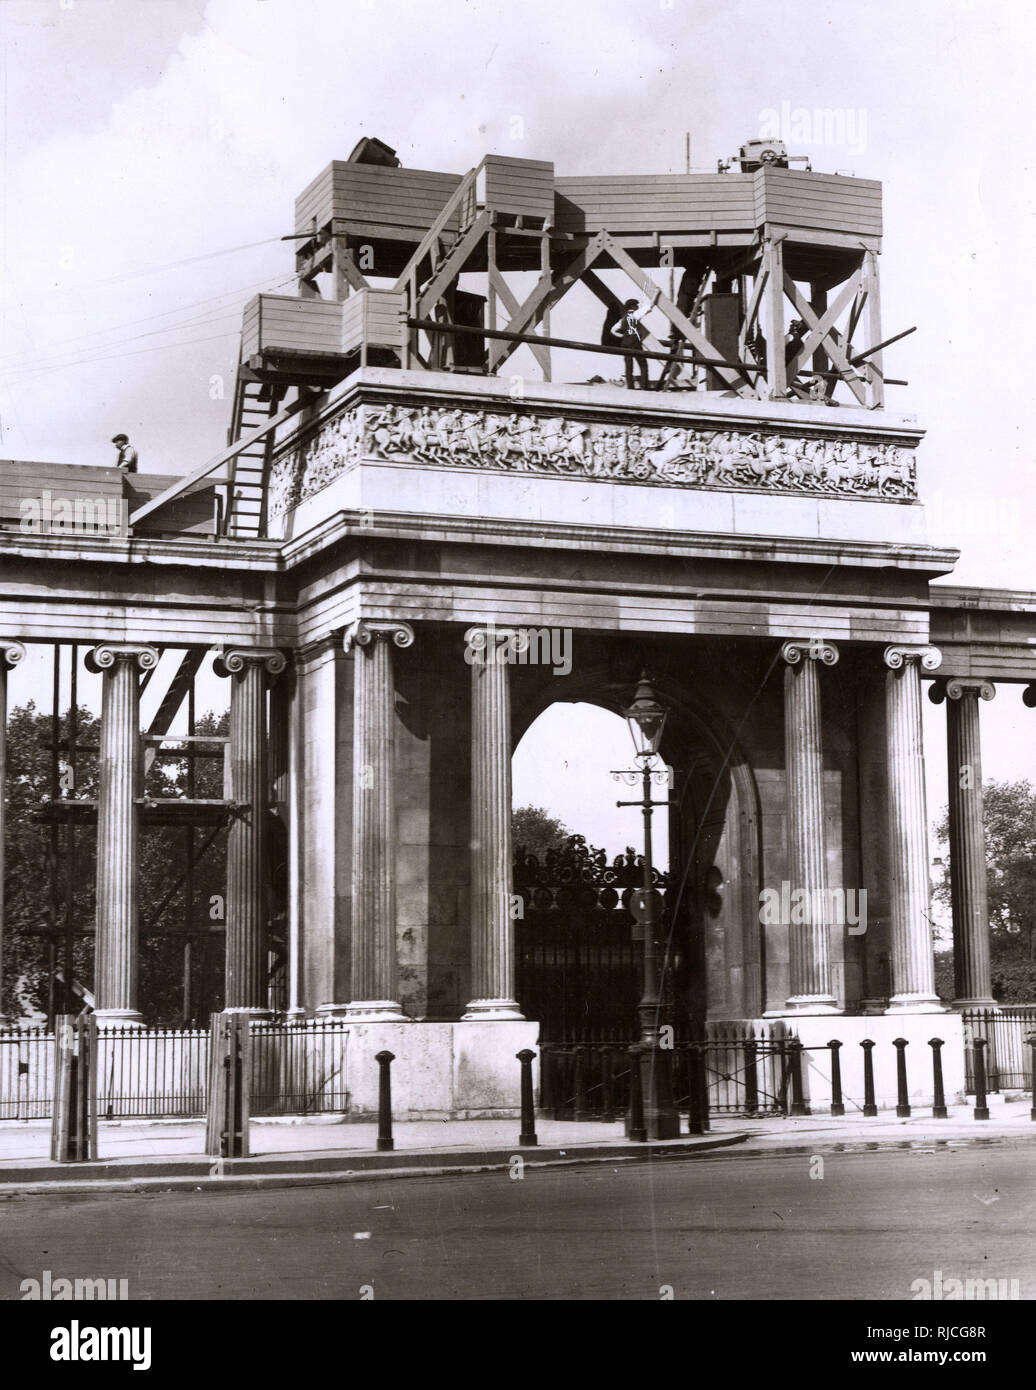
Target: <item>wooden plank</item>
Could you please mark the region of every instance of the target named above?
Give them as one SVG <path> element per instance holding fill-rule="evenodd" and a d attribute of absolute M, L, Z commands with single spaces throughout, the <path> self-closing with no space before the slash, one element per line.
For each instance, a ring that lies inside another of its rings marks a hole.
<path fill-rule="evenodd" d="M 263 439 L 269 431 L 274 430 L 298 413 L 308 401 L 310 397 L 304 397 L 277 412 L 255 430 L 245 434 L 182 479 L 178 479 L 143 506 L 130 515 L 130 525 L 134 526 L 166 503 L 190 490 L 195 483 L 207 477 L 235 457 Z"/>

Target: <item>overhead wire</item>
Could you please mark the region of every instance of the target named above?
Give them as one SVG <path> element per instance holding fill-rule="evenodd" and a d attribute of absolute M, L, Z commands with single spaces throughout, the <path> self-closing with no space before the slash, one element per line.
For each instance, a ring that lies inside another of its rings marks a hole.
<path fill-rule="evenodd" d="M 28 363 L 21 362 L 6 368 L 0 367 L 0 378 L 11 380 L 46 372 L 63 370 L 97 361 L 112 360 L 113 356 L 133 355 L 131 351 L 108 354 L 107 349 L 119 346 L 119 340 L 98 344 L 91 350 L 70 348 L 69 352 L 45 355 Z M 240 305 L 230 305 L 225 309 L 214 310 L 210 313 L 195 315 L 179 322 L 151 329 L 122 340 L 125 344 L 137 342 L 150 337 L 181 332 L 187 329 L 207 326 L 229 318 L 237 319 L 240 313 Z M 155 349 L 139 349 L 143 351 L 188 346 L 194 343 L 215 340 L 211 337 L 157 345 Z M 271 292 L 283 287 L 295 278 L 292 274 L 270 286 Z M 115 332 L 132 324 L 124 324 L 97 332 Z M 210 301 L 198 301 L 198 305 L 216 301 L 226 296 L 212 296 Z M 236 330 L 217 336 L 226 337 L 238 335 Z M 134 322 L 147 322 L 151 319 L 146 316 Z"/>

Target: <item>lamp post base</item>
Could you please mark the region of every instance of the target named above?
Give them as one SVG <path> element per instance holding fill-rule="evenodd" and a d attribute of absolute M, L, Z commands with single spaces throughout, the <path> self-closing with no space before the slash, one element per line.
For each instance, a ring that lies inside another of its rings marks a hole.
<path fill-rule="evenodd" d="M 647 1140 L 664 1140 L 680 1137 L 680 1116 L 673 1100 L 671 1054 L 668 1050 L 655 1047 L 644 1047 L 639 1057 L 643 1103 L 643 1123 Z"/>

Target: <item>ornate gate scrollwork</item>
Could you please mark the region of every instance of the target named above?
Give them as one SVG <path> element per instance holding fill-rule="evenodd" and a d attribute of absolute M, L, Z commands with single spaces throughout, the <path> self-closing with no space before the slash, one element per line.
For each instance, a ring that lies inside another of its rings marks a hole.
<path fill-rule="evenodd" d="M 541 1043 L 566 1043 L 589 1040 L 628 1043 L 637 1037 L 637 1004 L 642 990 L 642 951 L 634 936 L 634 918 L 628 907 L 629 895 L 643 883 L 642 858 L 631 848 L 609 862 L 604 850 L 595 850 L 579 835 L 569 837 L 563 849 L 548 851 L 542 862 L 520 846 L 514 860 L 514 892 L 522 897 L 524 914 L 517 924 L 517 993 L 524 1015 L 541 1023 Z M 654 869 L 651 879 L 665 901 L 669 886 L 669 875 Z"/>

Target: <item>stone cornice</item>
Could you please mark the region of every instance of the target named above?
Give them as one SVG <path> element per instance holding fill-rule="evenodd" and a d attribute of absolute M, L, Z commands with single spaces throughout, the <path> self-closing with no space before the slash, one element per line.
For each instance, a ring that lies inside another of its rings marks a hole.
<path fill-rule="evenodd" d="M 806 427 L 835 434 L 847 431 L 900 437 L 901 442 L 919 443 L 925 432 L 914 415 L 846 406 L 835 408 L 803 402 L 768 402 L 695 392 L 633 393 L 608 384 L 528 382 L 519 404 L 542 408 L 547 414 L 567 410 L 580 413 L 600 412 L 600 419 L 687 417 L 688 423 L 697 417 L 722 426 L 746 427 L 751 422 L 764 427 Z M 317 426 L 359 401 L 409 401 L 417 404 L 436 403 L 470 409 L 492 404 L 511 411 L 516 407 L 508 376 L 494 377 L 458 376 L 452 373 L 368 367 L 359 369 L 329 392 L 318 410 L 299 423 L 298 433 Z"/>
<path fill-rule="evenodd" d="M 341 510 L 298 537 L 282 542 L 283 565 L 289 570 L 307 562 L 341 540 L 365 538 L 419 540 L 433 543 L 547 547 L 571 550 L 597 550 L 631 555 L 651 553 L 687 558 L 746 560 L 766 559 L 781 563 L 850 565 L 887 569 L 891 566 L 940 574 L 952 569 L 960 554 L 956 549 L 918 544 L 888 544 L 880 542 L 726 533 L 692 533 L 684 530 L 448 516 L 434 516 L 413 512 L 395 511 L 375 514 Z"/>

